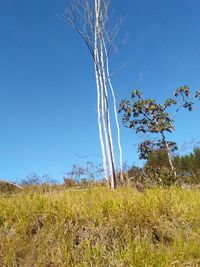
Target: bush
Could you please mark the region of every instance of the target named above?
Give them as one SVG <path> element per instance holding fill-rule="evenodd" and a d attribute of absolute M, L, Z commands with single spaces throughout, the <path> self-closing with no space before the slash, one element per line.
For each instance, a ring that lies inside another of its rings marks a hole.
<path fill-rule="evenodd" d="M 68 178 L 64 178 L 64 186 L 68 188 L 75 187 L 77 186 L 76 180 L 75 182 L 73 179 Z"/>

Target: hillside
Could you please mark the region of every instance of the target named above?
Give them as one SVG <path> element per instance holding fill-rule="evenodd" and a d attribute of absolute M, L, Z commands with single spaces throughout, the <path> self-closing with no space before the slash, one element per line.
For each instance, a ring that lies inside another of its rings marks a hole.
<path fill-rule="evenodd" d="M 113 192 L 106 188 L 102 187 L 91 190 L 61 191 L 47 193 L 38 191 L 24 190 L 20 193 L 15 193 L 10 196 L 0 196 L 0 266 L 59 266 L 175 266 L 199 266 L 200 262 L 200 191 L 193 189 L 172 188 L 168 189 L 148 189 L 143 193 L 137 192 L 130 188 L 120 188 Z"/>

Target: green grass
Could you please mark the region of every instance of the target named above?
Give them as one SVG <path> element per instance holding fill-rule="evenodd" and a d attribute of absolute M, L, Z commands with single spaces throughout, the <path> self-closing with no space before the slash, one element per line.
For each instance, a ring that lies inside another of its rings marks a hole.
<path fill-rule="evenodd" d="M 137 192 L 130 188 L 121 188 L 113 192 L 103 187 L 88 190 L 51 192 L 47 193 L 26 191 L 6 197 L 0 197 L 0 266 L 26 266 L 45 267 L 88 266 L 124 266 L 200 266 L 200 190 L 175 188 L 165 189 L 150 189 L 142 193 Z"/>

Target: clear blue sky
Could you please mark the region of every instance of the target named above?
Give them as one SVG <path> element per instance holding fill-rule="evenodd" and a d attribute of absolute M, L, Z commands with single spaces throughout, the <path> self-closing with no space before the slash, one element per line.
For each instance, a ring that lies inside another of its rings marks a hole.
<path fill-rule="evenodd" d="M 101 154 L 98 139 L 96 112 L 96 90 L 92 63 L 89 53 L 77 34 L 66 24 L 57 17 L 62 14 L 66 2 L 62 0 L 0 0 L 0 7 L 0 160 L 0 177 L 10 179 L 23 178 L 30 173 L 47 174 L 61 181 L 63 174 L 74 163 L 83 163 L 87 161 L 101 161 L 98 156 L 80 159 L 77 155 Z M 113 78 L 118 101 L 124 97 L 128 97 L 132 89 L 140 87 L 148 97 L 153 97 L 161 100 L 171 95 L 178 86 L 188 84 L 193 89 L 200 89 L 200 0 L 125 0 L 112 0 L 111 4 L 116 14 L 128 17 L 121 30 L 121 35 L 129 34 L 128 44 L 120 49 L 120 53 L 112 56 L 111 70 L 117 69 L 121 64 L 126 63 L 125 68 Z M 200 137 L 200 102 L 195 113 L 184 113 L 177 115 L 176 130 L 172 137 L 180 144 L 191 141 L 195 137 Z M 130 163 L 135 162 L 139 164 L 136 149 L 138 137 L 129 130 L 122 127 L 122 140 L 124 152 L 124 159 Z"/>

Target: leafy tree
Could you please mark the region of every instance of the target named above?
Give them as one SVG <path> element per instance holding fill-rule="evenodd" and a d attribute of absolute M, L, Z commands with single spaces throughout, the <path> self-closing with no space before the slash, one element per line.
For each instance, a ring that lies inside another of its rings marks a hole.
<path fill-rule="evenodd" d="M 200 99 L 200 91 L 197 91 L 194 96 L 191 96 L 189 87 L 186 85 L 178 88 L 175 92 L 174 97 L 168 99 L 162 104 L 158 103 L 155 99 L 144 99 L 141 90 L 135 90 L 130 97 L 136 101 L 126 100 L 122 100 L 120 104 L 119 112 L 123 112 L 122 124 L 127 127 L 133 129 L 138 133 L 148 133 L 153 134 L 159 136 L 159 138 L 155 140 L 146 140 L 138 146 L 139 156 L 140 159 L 148 159 L 149 154 L 154 150 L 165 150 L 167 154 L 167 159 L 172 172 L 173 176 L 176 177 L 176 173 L 171 156 L 171 154 L 178 149 L 177 144 L 174 142 L 167 140 L 166 135 L 168 132 L 171 133 L 174 131 L 174 118 L 181 108 L 184 108 L 190 111 L 192 111 L 194 107 L 193 99 Z"/>
<path fill-rule="evenodd" d="M 166 150 L 162 149 L 158 149 L 158 150 L 151 151 L 147 156 L 147 160 L 144 167 L 151 167 L 155 169 L 159 169 L 168 168 L 169 170 L 170 165 L 169 167 L 168 156 Z"/>

